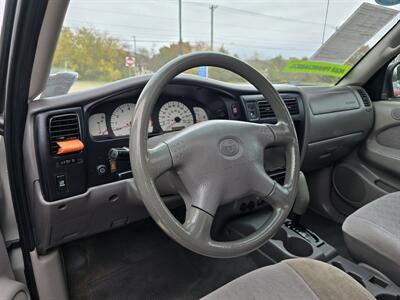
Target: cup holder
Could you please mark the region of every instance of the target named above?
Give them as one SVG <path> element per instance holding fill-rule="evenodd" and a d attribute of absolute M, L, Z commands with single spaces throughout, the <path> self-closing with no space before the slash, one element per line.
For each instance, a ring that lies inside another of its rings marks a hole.
<path fill-rule="evenodd" d="M 362 277 L 355 273 L 350 271 L 348 271 L 347 274 L 357 281 L 357 282 L 365 288 L 366 286 L 364 282 Z"/>
<path fill-rule="evenodd" d="M 334 261 L 332 262 L 331 263 L 331 264 L 342 271 L 346 272 L 344 268 L 340 262 Z"/>
<path fill-rule="evenodd" d="M 377 300 L 400 300 L 400 289 L 391 282 L 379 277 L 373 272 L 354 263 L 342 257 L 338 256 L 333 260 L 329 261 L 330 264 L 335 267 L 346 273 L 374 295 Z"/>
<path fill-rule="evenodd" d="M 273 238 L 274 240 L 278 240 L 282 241 L 284 248 L 291 254 L 297 257 L 308 257 L 312 255 L 313 253 L 313 249 L 311 245 L 306 241 L 303 239 L 299 237 L 292 236 L 288 237 L 287 232 L 283 229 L 281 228 Z"/>

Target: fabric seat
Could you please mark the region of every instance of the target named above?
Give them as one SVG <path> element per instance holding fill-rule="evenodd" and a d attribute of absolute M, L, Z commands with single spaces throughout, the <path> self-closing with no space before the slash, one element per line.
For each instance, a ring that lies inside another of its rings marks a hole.
<path fill-rule="evenodd" d="M 355 212 L 346 219 L 342 227 L 345 241 L 351 254 L 357 261 L 365 263 L 377 269 L 387 276 L 398 285 L 400 285 L 400 192 L 396 192 L 384 196 L 366 205 Z"/>
<path fill-rule="evenodd" d="M 361 299 L 375 299 L 371 294 L 352 278 L 342 271 L 326 263 L 306 258 L 297 258 L 283 261 L 277 264 L 258 269 L 243 276 L 231 282 L 202 298 L 203 300 L 232 299 L 300 299 L 321 299 L 325 300 L 350 299 L 356 300 Z"/>

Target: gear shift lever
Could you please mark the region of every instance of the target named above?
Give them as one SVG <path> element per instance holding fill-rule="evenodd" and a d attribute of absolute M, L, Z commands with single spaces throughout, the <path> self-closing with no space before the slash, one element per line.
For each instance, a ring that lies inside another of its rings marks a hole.
<path fill-rule="evenodd" d="M 292 211 L 293 217 L 291 221 L 284 222 L 286 226 L 291 229 L 310 242 L 316 245 L 320 245 L 324 242 L 314 233 L 301 225 L 300 222 L 301 217 L 307 210 L 309 205 L 310 199 L 309 191 L 307 182 L 304 175 L 301 171 L 300 173 L 298 187 L 298 191 Z"/>
<path fill-rule="evenodd" d="M 310 198 L 308 186 L 306 179 L 303 173 L 300 171 L 298 186 L 298 191 L 292 211 L 292 213 L 297 217 L 295 217 L 299 222 L 300 217 L 307 211 L 309 204 Z"/>

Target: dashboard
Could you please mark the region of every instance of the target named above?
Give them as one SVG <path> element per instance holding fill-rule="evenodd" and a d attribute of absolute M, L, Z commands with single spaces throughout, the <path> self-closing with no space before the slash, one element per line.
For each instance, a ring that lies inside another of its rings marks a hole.
<path fill-rule="evenodd" d="M 59 97 L 38 100 L 29 104 L 23 149 L 27 185 L 31 186 L 29 196 L 38 249 L 45 250 L 71 240 L 127 224 L 148 216 L 135 185 L 134 176 L 131 171 L 129 159 L 115 161 L 110 154 L 111 150 L 124 149 L 129 146 L 129 131 L 136 104 L 142 90 L 150 77 L 143 76 L 119 81 L 104 87 Z M 295 126 L 299 142 L 303 171 L 313 171 L 333 163 L 351 152 L 357 144 L 366 137 L 373 123 L 373 110 L 369 99 L 363 96 L 365 92 L 361 87 L 300 87 L 288 85 L 275 86 L 288 109 Z M 149 145 L 168 135 L 199 122 L 215 119 L 225 119 L 261 123 L 275 123 L 276 119 L 270 104 L 253 86 L 230 84 L 214 80 L 184 75 L 176 77 L 164 90 L 153 110 L 148 126 Z M 281 147 L 265 149 L 265 171 L 280 183 L 285 177 L 285 153 Z M 180 200 L 172 183 L 163 175 L 155 183 L 169 208 Z M 248 200 L 239 199 L 233 208 L 240 212 L 241 203 Z"/>

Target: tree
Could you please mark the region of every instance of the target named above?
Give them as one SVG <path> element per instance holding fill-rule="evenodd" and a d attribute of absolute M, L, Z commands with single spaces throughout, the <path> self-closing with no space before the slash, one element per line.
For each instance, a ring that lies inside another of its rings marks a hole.
<path fill-rule="evenodd" d="M 118 40 L 98 32 L 92 29 L 83 27 L 73 31 L 70 27 L 63 27 L 57 47 L 53 62 L 53 66 L 58 69 L 63 69 L 72 70 L 78 73 L 80 79 L 86 80 L 113 81 L 126 77 L 128 70 L 124 66 L 124 61 L 125 57 L 128 53 L 125 48 Z"/>

